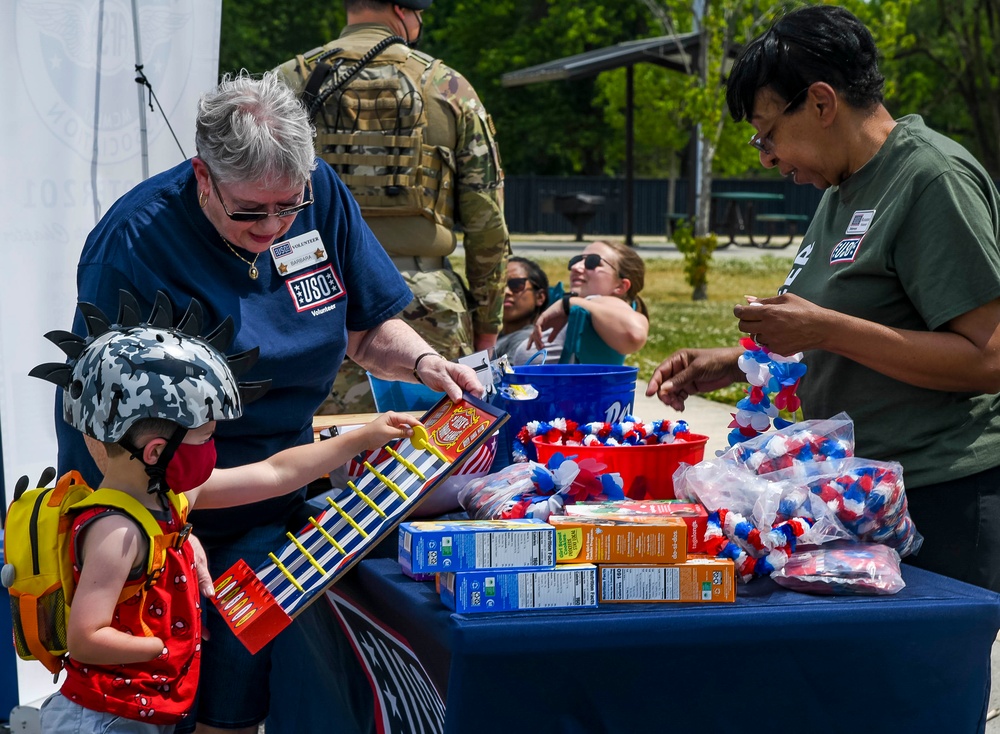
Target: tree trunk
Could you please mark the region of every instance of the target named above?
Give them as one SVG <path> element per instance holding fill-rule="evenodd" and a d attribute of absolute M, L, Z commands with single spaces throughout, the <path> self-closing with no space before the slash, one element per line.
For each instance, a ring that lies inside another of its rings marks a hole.
<path fill-rule="evenodd" d="M 675 214 L 675 205 L 677 184 L 677 180 L 679 173 L 679 165 L 678 156 L 675 151 L 671 151 L 669 155 L 669 173 L 666 204 L 666 213 L 665 230 L 668 240 L 672 235 L 675 223 L 671 215 Z"/>

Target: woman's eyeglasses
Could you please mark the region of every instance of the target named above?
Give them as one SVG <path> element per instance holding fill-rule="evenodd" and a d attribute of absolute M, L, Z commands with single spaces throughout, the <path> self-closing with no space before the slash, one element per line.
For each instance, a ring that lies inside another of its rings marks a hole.
<path fill-rule="evenodd" d="M 773 134 L 778 122 L 798 100 L 805 93 L 812 87 L 811 83 L 795 95 L 792 98 L 775 119 L 767 134 L 760 133 L 754 134 L 748 142 L 749 145 L 767 156 L 772 156 L 774 148 Z"/>
<path fill-rule="evenodd" d="M 232 220 L 238 222 L 257 222 L 272 217 L 284 218 L 295 215 L 313 204 L 311 181 L 307 181 L 305 185 L 304 200 L 298 204 L 273 213 L 263 212 L 250 212 L 240 211 L 230 212 L 220 192 L 211 170 L 207 169 L 214 190 L 227 216 Z"/>
<path fill-rule="evenodd" d="M 572 269 L 574 266 L 582 261 L 586 270 L 594 270 L 598 268 L 602 262 L 606 263 L 610 269 L 621 277 L 621 275 L 615 266 L 597 253 L 592 253 L 585 255 L 581 254 L 573 256 L 568 263 L 568 269 Z"/>
<path fill-rule="evenodd" d="M 508 278 L 506 282 L 506 288 L 511 291 L 511 293 L 516 295 L 519 294 L 529 287 L 534 288 L 527 277 L 517 277 L 515 278 Z"/>

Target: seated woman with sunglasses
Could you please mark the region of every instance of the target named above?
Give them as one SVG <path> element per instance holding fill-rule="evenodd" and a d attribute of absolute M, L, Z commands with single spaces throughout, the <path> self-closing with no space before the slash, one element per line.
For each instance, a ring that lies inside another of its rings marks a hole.
<path fill-rule="evenodd" d="M 537 263 L 522 257 L 510 257 L 508 261 L 506 287 L 504 292 L 503 311 L 503 323 L 495 349 L 496 356 L 506 354 L 512 365 L 523 365 L 536 350 L 528 348 L 528 341 L 532 333 L 535 319 L 543 312 L 548 304 L 549 294 L 549 286 L 548 277 Z"/>
<path fill-rule="evenodd" d="M 578 363 L 621 363 L 622 356 L 638 352 L 647 341 L 649 329 L 648 312 L 639 294 L 644 284 L 645 267 L 642 258 L 631 248 L 622 243 L 597 241 L 587 246 L 582 254 L 572 257 L 568 263 L 570 291 L 559 301 L 550 305 L 535 322 L 529 345 L 533 349 L 550 349 L 555 345 L 563 348 L 559 358 L 546 357 L 546 362 Z M 577 351 L 575 344 L 564 345 L 573 308 L 581 309 L 601 344 L 595 352 Z"/>
<path fill-rule="evenodd" d="M 245 408 L 242 419 L 219 426 L 215 440 L 220 468 L 255 462 L 291 446 L 313 441 L 312 415 L 327 396 L 345 353 L 383 379 L 419 381 L 458 400 L 464 391 L 481 392 L 473 370 L 441 359 L 406 323 L 394 318 L 413 298 L 400 274 L 363 220 L 354 198 L 328 165 L 314 156 L 313 128 L 301 103 L 274 73 L 256 79 L 245 73 L 225 79 L 199 101 L 195 138 L 198 155 L 137 185 L 113 204 L 86 241 L 78 267 L 79 300 L 97 305 L 106 313 L 117 314 L 120 288 L 138 295 L 140 314 L 150 313 L 154 294 L 164 290 L 176 309 L 186 309 L 193 296 L 205 306 L 205 323 L 219 323 L 225 315 L 235 314 L 233 352 L 260 345 L 259 361 L 243 378 L 272 380 L 269 394 Z M 255 732 L 268 712 L 268 678 L 272 645 L 251 656 L 212 608 L 208 607 L 197 718 L 202 725 Z M 240 557 L 253 569 L 284 543 L 287 527 L 299 528 L 305 521 L 304 489 L 279 498 L 235 508 L 192 512 L 191 519 L 208 553 L 210 572 L 215 579 Z M 60 468 L 80 470 L 90 486 L 99 486 L 100 476 L 83 443 L 83 437 L 57 419 Z M 274 655 L 287 654 L 310 614 L 309 609 L 273 643 Z M 309 676 L 293 682 L 297 699 L 323 704 L 325 696 L 300 690 Z M 84 317 L 78 314 L 75 331 L 82 334 Z"/>

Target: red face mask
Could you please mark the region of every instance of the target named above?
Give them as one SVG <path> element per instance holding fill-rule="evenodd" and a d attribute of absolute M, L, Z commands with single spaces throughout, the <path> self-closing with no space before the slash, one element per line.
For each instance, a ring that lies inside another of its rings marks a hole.
<path fill-rule="evenodd" d="M 166 469 L 165 479 L 168 487 L 175 492 L 185 492 L 201 486 L 208 479 L 216 465 L 217 457 L 214 439 L 210 439 L 202 444 L 179 443 Z"/>

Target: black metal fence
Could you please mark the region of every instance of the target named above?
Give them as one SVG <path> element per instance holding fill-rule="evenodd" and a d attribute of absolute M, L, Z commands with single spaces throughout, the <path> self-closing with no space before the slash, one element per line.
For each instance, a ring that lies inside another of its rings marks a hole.
<path fill-rule="evenodd" d="M 576 234 L 577 229 L 567 217 L 559 213 L 553 203 L 558 197 L 578 193 L 605 198 L 594 216 L 583 226 L 586 233 L 612 234 L 623 233 L 624 179 L 602 177 L 564 177 L 527 175 L 505 177 L 505 213 L 509 230 L 514 233 Z M 774 181 L 719 179 L 713 181 L 713 192 L 736 191 L 750 191 L 783 194 L 782 201 L 761 201 L 755 207 L 758 214 L 771 213 L 813 215 L 823 192 L 811 186 L 801 186 L 785 180 Z M 667 230 L 668 195 L 669 183 L 667 179 L 636 179 L 633 183 L 634 214 L 633 231 L 635 235 L 663 235 Z M 686 178 L 676 181 L 673 212 L 686 213 L 688 185 Z"/>

